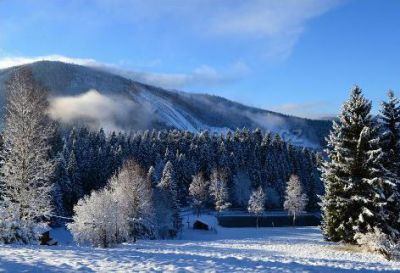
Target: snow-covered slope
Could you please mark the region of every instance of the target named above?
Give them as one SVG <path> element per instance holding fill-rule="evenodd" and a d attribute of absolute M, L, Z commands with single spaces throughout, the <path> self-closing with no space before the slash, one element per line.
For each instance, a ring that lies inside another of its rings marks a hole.
<path fill-rule="evenodd" d="M 51 98 L 67 97 L 80 95 L 94 89 L 102 96 L 117 101 L 111 112 L 110 117 L 106 120 L 112 120 L 115 128 L 132 129 L 171 128 L 193 131 L 207 130 L 218 133 L 245 127 L 251 129 L 258 127 L 262 129 L 278 133 L 285 139 L 297 145 L 316 147 L 321 147 L 332 123 L 326 120 L 310 120 L 281 114 L 251 107 L 230 101 L 220 97 L 202 94 L 196 94 L 167 90 L 133 81 L 111 73 L 93 68 L 57 62 L 42 61 L 24 66 L 31 69 L 35 78 L 49 89 Z M 14 69 L 19 69 L 20 67 L 0 70 L 0 107 L 3 108 L 5 95 L 5 83 Z M 84 104 L 89 113 L 91 105 Z M 136 118 L 126 118 L 127 116 Z"/>

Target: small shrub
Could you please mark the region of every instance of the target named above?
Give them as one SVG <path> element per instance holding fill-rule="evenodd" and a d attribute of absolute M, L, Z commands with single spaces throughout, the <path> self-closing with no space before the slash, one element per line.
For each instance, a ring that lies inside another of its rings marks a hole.
<path fill-rule="evenodd" d="M 354 237 L 358 245 L 363 246 L 367 250 L 371 252 L 376 252 L 381 254 L 388 260 L 400 260 L 400 247 L 397 243 L 393 241 L 391 237 L 381 231 L 379 228 L 375 227 L 373 230 L 365 234 L 361 233 L 356 233 Z"/>

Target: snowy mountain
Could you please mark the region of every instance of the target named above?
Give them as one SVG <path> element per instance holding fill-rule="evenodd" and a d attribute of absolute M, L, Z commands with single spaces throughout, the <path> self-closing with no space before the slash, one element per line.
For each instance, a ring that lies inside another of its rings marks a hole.
<path fill-rule="evenodd" d="M 161 88 L 140 83 L 96 68 L 58 62 L 42 61 L 25 65 L 31 69 L 35 79 L 48 88 L 51 102 L 51 114 L 56 118 L 69 123 L 83 122 L 91 125 L 108 127 L 112 129 L 123 129 L 174 128 L 192 131 L 208 130 L 212 132 L 224 132 L 245 127 L 251 129 L 258 127 L 262 129 L 278 133 L 286 140 L 298 145 L 318 148 L 322 146 L 331 126 L 331 120 L 312 120 L 290 116 L 243 105 L 220 97 L 203 94 L 197 94 L 166 90 Z M 10 77 L 13 70 L 21 68 L 20 66 L 11 68 L 0 70 L 0 105 L 3 110 L 5 102 L 5 83 Z"/>

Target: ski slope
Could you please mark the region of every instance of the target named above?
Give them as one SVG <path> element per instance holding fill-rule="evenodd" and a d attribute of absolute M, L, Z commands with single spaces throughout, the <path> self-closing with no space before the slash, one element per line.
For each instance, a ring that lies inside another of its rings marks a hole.
<path fill-rule="evenodd" d="M 79 246 L 74 245 L 71 235 L 63 229 L 56 230 L 53 234 L 59 241 L 61 245 L 55 247 L 35 246 L 0 246 L 0 272 L 325 272 L 400 272 L 400 262 L 390 262 L 378 255 L 356 251 L 348 251 L 335 244 L 325 242 L 318 228 L 314 227 L 280 228 L 223 228 L 216 225 L 215 217 L 203 216 L 204 220 L 217 229 L 218 232 L 196 231 L 185 228 L 181 238 L 176 240 L 152 241 L 140 241 L 135 244 L 125 244 L 113 249 L 103 249 Z M 185 226 L 188 217 L 190 222 L 194 220 L 193 216 L 184 217 Z"/>

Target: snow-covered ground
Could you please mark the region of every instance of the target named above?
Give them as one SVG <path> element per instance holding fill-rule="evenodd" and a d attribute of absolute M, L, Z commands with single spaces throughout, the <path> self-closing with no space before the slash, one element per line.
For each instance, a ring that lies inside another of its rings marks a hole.
<path fill-rule="evenodd" d="M 348 272 L 375 272 L 379 271 L 394 272 L 400 272 L 400 262 L 388 262 L 378 255 L 355 251 L 349 252 L 334 244 L 324 242 L 318 227 L 274 228 L 223 228 L 217 226 L 215 218 L 211 216 L 201 217 L 218 231 L 197 231 L 185 229 L 180 239 L 159 241 L 140 241 L 135 244 L 125 244 L 113 249 L 104 249 L 75 246 L 69 233 L 61 229 L 53 231 L 52 236 L 59 240 L 59 246 L 50 247 L 40 246 L 0 246 L 0 272 L 175 272 Z M 185 216 L 184 221 L 193 221 L 194 216 Z"/>

